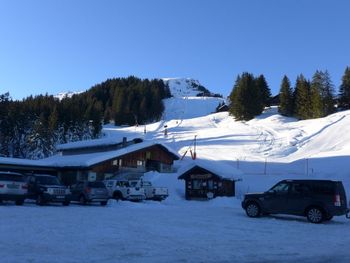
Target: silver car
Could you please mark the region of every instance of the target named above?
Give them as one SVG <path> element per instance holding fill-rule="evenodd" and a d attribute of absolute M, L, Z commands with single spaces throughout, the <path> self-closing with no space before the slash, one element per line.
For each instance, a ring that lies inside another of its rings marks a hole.
<path fill-rule="evenodd" d="M 106 187 L 102 181 L 97 181 L 91 182 L 85 181 L 83 182 L 78 182 L 70 187 L 71 192 L 72 196 L 71 200 L 74 201 L 78 201 L 82 204 L 84 204 L 94 202 L 100 202 L 101 205 L 104 206 L 107 204 L 109 197 L 108 191 Z"/>
<path fill-rule="evenodd" d="M 11 172 L 0 172 L 0 203 L 4 200 L 15 201 L 16 205 L 21 205 L 25 202 L 24 201 L 27 196 L 28 187 L 25 178 L 22 174 Z"/>

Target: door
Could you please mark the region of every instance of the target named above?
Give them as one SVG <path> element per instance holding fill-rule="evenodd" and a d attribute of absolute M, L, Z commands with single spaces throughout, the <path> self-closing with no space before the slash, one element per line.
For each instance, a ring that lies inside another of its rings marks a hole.
<path fill-rule="evenodd" d="M 282 213 L 286 213 L 287 209 L 288 194 L 290 186 L 290 182 L 280 182 L 272 188 L 267 192 L 265 193 L 264 200 L 262 200 L 262 202 L 266 211 L 266 212 L 274 214 Z"/>
<path fill-rule="evenodd" d="M 292 182 L 291 184 L 287 207 L 288 207 L 288 212 L 291 214 L 299 215 L 303 215 L 306 207 L 310 204 L 311 194 L 310 196 L 311 192 L 310 186 L 306 184 L 301 182 Z"/>

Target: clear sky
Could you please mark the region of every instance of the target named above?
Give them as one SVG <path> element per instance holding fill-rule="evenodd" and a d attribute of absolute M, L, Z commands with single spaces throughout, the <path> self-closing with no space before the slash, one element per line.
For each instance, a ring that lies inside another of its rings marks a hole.
<path fill-rule="evenodd" d="M 43 93 L 55 94 L 62 91 L 77 91 L 84 90 L 109 78 L 133 75 L 143 78 L 188 77 L 197 79 L 211 91 L 225 95 L 229 95 L 237 75 L 245 71 L 265 75 L 273 94 L 277 94 L 283 74 L 289 76 L 293 84 L 298 73 L 303 73 L 307 78 L 311 78 L 316 69 L 328 69 L 337 88 L 346 66 L 350 66 L 350 1 L 346 0 L 159 0 L 34 0 L 28 1 L 0 0 L 0 94 L 9 91 L 13 98 L 20 99 L 31 94 L 35 95 Z"/>

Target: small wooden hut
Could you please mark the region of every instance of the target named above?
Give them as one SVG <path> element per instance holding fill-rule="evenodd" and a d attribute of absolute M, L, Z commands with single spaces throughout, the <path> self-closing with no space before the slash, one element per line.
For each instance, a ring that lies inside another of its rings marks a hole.
<path fill-rule="evenodd" d="M 241 174 L 237 169 L 233 168 L 233 173 L 231 177 L 226 177 L 213 169 L 208 167 L 210 165 L 206 165 L 194 163 L 186 168 L 182 170 L 180 176 L 177 178 L 185 180 L 185 196 L 187 200 L 205 200 L 217 197 L 218 196 L 235 196 L 235 182 L 238 181 L 234 178 L 235 174 L 237 176 Z"/>

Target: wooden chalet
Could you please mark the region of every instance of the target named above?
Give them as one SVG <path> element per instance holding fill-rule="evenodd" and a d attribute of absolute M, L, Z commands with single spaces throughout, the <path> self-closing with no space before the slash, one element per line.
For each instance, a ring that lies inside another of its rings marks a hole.
<path fill-rule="evenodd" d="M 179 178 L 185 180 L 185 196 L 187 200 L 205 200 L 217 197 L 218 196 L 235 196 L 235 182 L 238 180 L 233 178 L 233 176 L 238 176 L 242 174 L 235 168 L 230 168 L 231 174 L 225 178 L 223 175 L 224 171 L 219 172 L 217 171 L 213 171 L 215 166 L 206 164 L 200 164 L 194 163 L 189 166 L 181 170 Z"/>
<path fill-rule="evenodd" d="M 162 144 L 148 141 L 144 141 L 141 139 L 134 139 L 128 142 L 125 137 L 121 143 L 117 143 L 109 144 L 104 141 L 94 140 L 96 142 L 88 141 L 86 148 L 83 142 L 69 144 L 58 147 L 59 153 L 51 157 L 40 160 L 23 160 L 19 159 L 13 162 L 13 158 L 0 158 L 0 169 L 21 172 L 26 171 L 26 173 L 46 173 L 56 175 L 61 179 L 64 184 L 69 185 L 74 183 L 79 180 L 102 180 L 130 172 L 142 174 L 152 170 L 164 173 L 173 171 L 173 161 L 179 159 L 178 154 Z"/>

